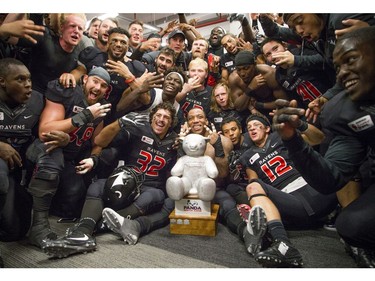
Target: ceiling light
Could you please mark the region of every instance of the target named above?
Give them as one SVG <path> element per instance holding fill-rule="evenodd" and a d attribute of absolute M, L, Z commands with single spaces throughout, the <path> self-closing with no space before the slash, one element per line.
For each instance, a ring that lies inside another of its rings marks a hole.
<path fill-rule="evenodd" d="M 157 27 L 149 24 L 143 24 L 143 28 L 144 27 L 151 30 L 155 31 L 159 31 L 161 29 Z"/>

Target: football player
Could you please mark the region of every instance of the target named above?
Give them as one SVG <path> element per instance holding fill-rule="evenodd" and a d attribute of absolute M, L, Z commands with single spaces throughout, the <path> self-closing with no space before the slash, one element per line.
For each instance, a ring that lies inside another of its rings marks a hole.
<path fill-rule="evenodd" d="M 73 254 L 92 251 L 96 250 L 96 240 L 93 234 L 97 224 L 101 220 L 103 207 L 110 207 L 116 210 L 123 217 L 131 219 L 160 210 L 165 198 L 165 183 L 173 166 L 176 162 L 177 152 L 172 147 L 178 135 L 172 130 L 175 123 L 176 111 L 172 104 L 167 102 L 159 104 L 151 110 L 149 119 L 135 113 L 128 114 L 104 128 L 102 132 L 95 138 L 95 143 L 103 148 L 108 147 L 102 151 L 100 157 L 95 159 L 101 166 L 104 162 L 116 164 L 116 160 L 124 160 L 126 164 L 137 172 L 143 174 L 144 179 L 140 187 L 140 195 L 133 197 L 134 201 L 130 202 L 129 198 L 124 199 L 127 193 L 129 177 L 129 170 L 125 169 L 119 172 L 126 176 L 120 178 L 116 177 L 117 181 L 110 178 L 111 183 L 107 184 L 107 178 L 99 179 L 90 185 L 87 194 L 80 221 L 67 231 L 67 235 L 57 239 L 48 241 L 43 250 L 54 257 L 62 258 Z M 79 173 L 85 173 L 94 167 L 93 161 L 87 160 L 91 165 Z M 116 231 L 121 234 L 121 226 Z M 136 189 L 136 183 L 130 186 Z M 140 182 L 133 178 L 134 182 Z M 120 188 L 121 182 L 124 186 Z M 117 225 L 122 223 L 117 221 Z M 112 193 L 120 195 L 116 196 Z"/>
<path fill-rule="evenodd" d="M 314 225 L 316 220 L 329 214 L 337 206 L 337 198 L 335 194 L 327 195 L 320 194 L 310 187 L 295 168 L 293 162 L 289 159 L 287 151 L 277 133 L 272 133 L 270 124 L 267 118 L 260 114 L 253 114 L 246 119 L 248 133 L 254 145 L 241 155 L 239 160 L 242 166 L 246 168 L 246 172 L 249 180 L 246 190 L 251 208 L 246 234 L 244 238 L 248 245 L 247 250 L 262 265 L 268 267 L 298 267 L 303 265 L 302 257 L 299 252 L 291 243 L 288 237 L 283 224 L 300 227 Z M 299 129 L 311 144 L 317 144 L 325 137 L 317 128 L 301 120 Z M 226 189 L 235 199 L 243 190 L 238 185 L 232 184 Z M 271 246 L 262 249 L 262 240 L 267 231 L 270 235 L 272 242 Z"/>
<path fill-rule="evenodd" d="M 44 106 L 43 96 L 39 92 L 32 90 L 32 83 L 30 73 L 28 69 L 21 61 L 11 58 L 0 59 L 0 216 L 0 240 L 5 241 L 13 241 L 23 238 L 29 228 L 31 220 L 31 207 L 32 201 L 26 189 L 32 170 L 32 168 L 26 160 L 26 150 L 32 142 L 38 135 L 38 126 L 40 115 Z M 60 131 L 52 130 L 43 134 L 44 140 L 44 145 L 49 152 L 56 148 L 68 144 L 69 136 L 65 133 Z"/>
<path fill-rule="evenodd" d="M 90 155 L 95 149 L 90 141 L 92 137 L 98 134 L 103 127 L 103 118 L 110 110 L 110 105 L 103 98 L 109 86 L 110 77 L 107 71 L 98 66 L 82 78 L 82 85 L 74 88 L 65 88 L 56 80 L 50 81 L 45 94 L 46 104 L 40 118 L 39 129 L 39 138 L 34 141 L 29 148 L 27 156 L 29 160 L 36 164 L 35 171 L 30 182 L 28 190 L 33 198 L 33 221 L 29 236 L 30 243 L 41 248 L 45 240 L 56 236 L 50 229 L 48 219 L 50 208 L 54 199 L 54 210 L 64 217 L 78 216 L 81 209 L 86 191 L 86 187 L 83 177 L 75 172 L 86 169 L 88 162 L 81 159 Z M 62 149 L 56 149 L 51 152 L 46 151 L 45 143 L 46 137 L 44 133 L 58 129 L 70 135 L 69 144 Z"/>

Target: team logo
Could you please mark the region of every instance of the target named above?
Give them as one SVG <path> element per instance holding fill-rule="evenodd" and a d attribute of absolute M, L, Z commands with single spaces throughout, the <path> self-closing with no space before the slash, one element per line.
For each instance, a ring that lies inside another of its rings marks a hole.
<path fill-rule="evenodd" d="M 257 153 L 251 157 L 249 161 L 251 165 L 252 164 L 256 161 L 256 160 L 260 158 L 260 157 L 259 153 Z"/>
<path fill-rule="evenodd" d="M 152 145 L 154 141 L 153 139 L 146 136 L 142 136 L 141 141 L 146 143 Z"/>
<path fill-rule="evenodd" d="M 74 106 L 72 110 L 74 114 L 75 113 L 80 113 L 84 108 L 78 106 Z"/>
<path fill-rule="evenodd" d="M 198 203 L 196 202 L 192 202 L 189 200 L 188 199 L 186 205 L 184 205 L 184 211 L 193 212 L 202 212 L 202 210 Z"/>
<path fill-rule="evenodd" d="M 233 61 L 230 61 L 225 63 L 225 67 L 228 67 L 233 65 Z"/>
<path fill-rule="evenodd" d="M 369 114 L 360 118 L 349 123 L 348 124 L 348 125 L 353 131 L 358 132 L 362 131 L 374 126 L 374 124 Z"/>

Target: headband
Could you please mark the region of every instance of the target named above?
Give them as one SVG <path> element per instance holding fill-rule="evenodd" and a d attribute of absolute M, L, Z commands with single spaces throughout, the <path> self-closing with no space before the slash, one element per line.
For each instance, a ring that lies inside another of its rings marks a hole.
<path fill-rule="evenodd" d="M 177 74 L 181 80 L 183 86 L 184 82 L 184 80 L 182 75 L 180 73 L 176 72 L 175 73 L 174 71 L 169 73 L 165 76 L 167 77 L 171 74 Z"/>

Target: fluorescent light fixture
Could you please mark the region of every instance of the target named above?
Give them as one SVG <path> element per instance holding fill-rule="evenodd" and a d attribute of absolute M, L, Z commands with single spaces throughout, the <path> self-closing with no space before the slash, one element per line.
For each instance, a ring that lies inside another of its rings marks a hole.
<path fill-rule="evenodd" d="M 143 28 L 144 27 L 151 30 L 155 31 L 159 31 L 161 29 L 157 27 L 149 24 L 143 24 Z"/>
<path fill-rule="evenodd" d="M 106 13 L 108 14 L 104 14 L 98 17 L 99 19 L 103 20 L 107 18 L 115 18 L 120 14 L 116 13 Z"/>
<path fill-rule="evenodd" d="M 116 13 L 106 13 L 108 14 L 104 14 L 97 17 L 98 18 L 101 20 L 103 20 L 107 18 L 115 18 L 120 14 Z M 85 29 L 87 30 L 90 24 L 91 19 L 86 22 L 86 27 Z"/>

